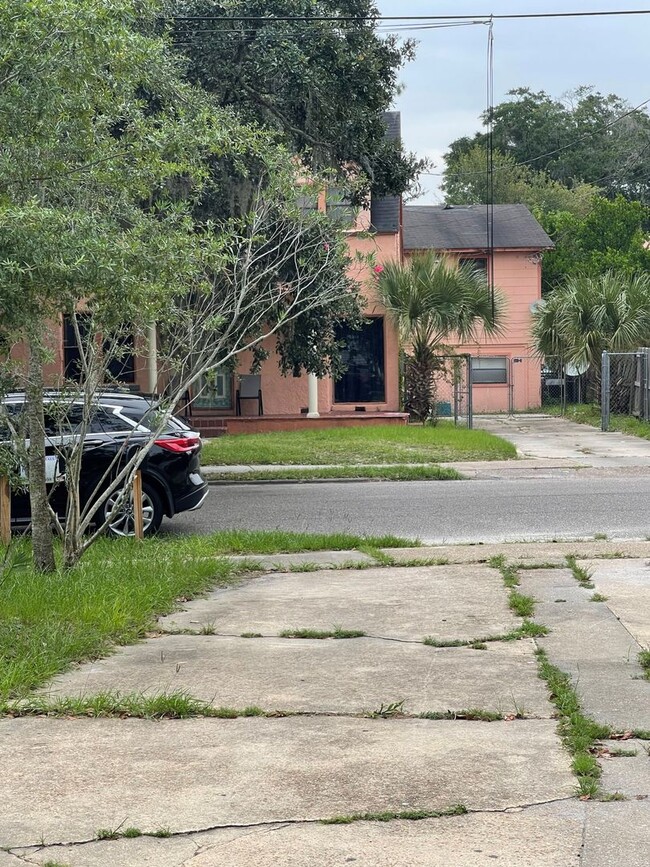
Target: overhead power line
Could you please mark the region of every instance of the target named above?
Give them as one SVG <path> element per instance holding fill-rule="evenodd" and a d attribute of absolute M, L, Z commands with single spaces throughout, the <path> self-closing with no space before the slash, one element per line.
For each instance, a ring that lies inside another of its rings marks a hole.
<path fill-rule="evenodd" d="M 426 22 L 449 21 L 468 21 L 513 20 L 600 17 L 646 15 L 650 14 L 650 9 L 636 10 L 606 10 L 592 11 L 494 14 L 488 13 L 473 15 L 432 15 L 410 16 L 383 16 L 379 15 L 359 16 L 260 16 L 250 15 L 246 16 L 208 15 L 182 16 L 182 15 L 166 17 L 165 20 L 184 21 L 212 21 L 225 22 L 229 21 L 250 22 L 331 22 L 335 23 L 358 22 Z"/>

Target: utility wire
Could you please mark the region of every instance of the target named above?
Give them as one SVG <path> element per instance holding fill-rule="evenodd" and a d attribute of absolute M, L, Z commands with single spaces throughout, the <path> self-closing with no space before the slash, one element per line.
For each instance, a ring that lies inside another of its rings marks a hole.
<path fill-rule="evenodd" d="M 381 22 L 385 21 L 412 22 L 463 21 L 482 19 L 482 23 L 488 23 L 492 20 L 528 20 L 619 16 L 650 15 L 650 9 L 636 10 L 611 10 L 564 12 L 522 13 L 463 15 L 384 16 L 379 15 L 357 16 L 254 16 L 199 15 L 193 16 L 173 16 L 163 17 L 163 20 L 183 21 L 224 21 L 269 22 L 279 21 L 288 22 L 331 22 L 335 23 L 360 22 Z"/>

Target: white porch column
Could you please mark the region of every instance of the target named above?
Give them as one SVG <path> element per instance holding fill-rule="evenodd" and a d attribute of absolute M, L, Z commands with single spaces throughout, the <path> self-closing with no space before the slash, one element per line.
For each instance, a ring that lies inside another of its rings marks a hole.
<path fill-rule="evenodd" d="M 156 394 L 158 386 L 158 370 L 157 347 L 157 336 L 155 322 L 148 327 L 148 390 L 150 394 Z"/>
<path fill-rule="evenodd" d="M 319 418 L 320 416 L 318 409 L 318 379 L 315 374 L 309 373 L 308 376 L 308 409 L 307 418 Z"/>

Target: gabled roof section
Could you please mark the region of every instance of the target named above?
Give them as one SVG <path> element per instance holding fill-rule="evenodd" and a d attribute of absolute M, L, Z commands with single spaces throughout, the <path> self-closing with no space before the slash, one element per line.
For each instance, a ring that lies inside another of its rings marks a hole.
<path fill-rule="evenodd" d="M 401 201 L 399 196 L 395 196 L 379 198 L 371 196 L 371 230 L 382 234 L 386 233 L 395 234 L 399 231 Z M 398 141 L 401 137 L 401 114 L 397 111 L 384 112 L 383 118 L 386 128 L 386 138 L 391 141 Z"/>
<path fill-rule="evenodd" d="M 404 207 L 403 245 L 405 250 L 462 250 L 487 249 L 489 245 L 487 226 L 488 222 L 488 210 L 486 205 L 455 206 L 421 206 L 414 205 Z M 493 240 L 495 249 L 527 249 L 540 250 L 553 248 L 554 244 L 526 206 L 518 204 L 493 205 Z"/>

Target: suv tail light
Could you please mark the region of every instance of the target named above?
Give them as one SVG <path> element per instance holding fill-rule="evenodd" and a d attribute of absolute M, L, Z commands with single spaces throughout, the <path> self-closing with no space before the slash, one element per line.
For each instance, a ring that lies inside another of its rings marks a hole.
<path fill-rule="evenodd" d="M 201 439 L 197 436 L 192 437 L 174 437 L 160 438 L 155 440 L 155 444 L 166 450 L 177 453 L 189 453 L 199 448 L 201 444 Z"/>

